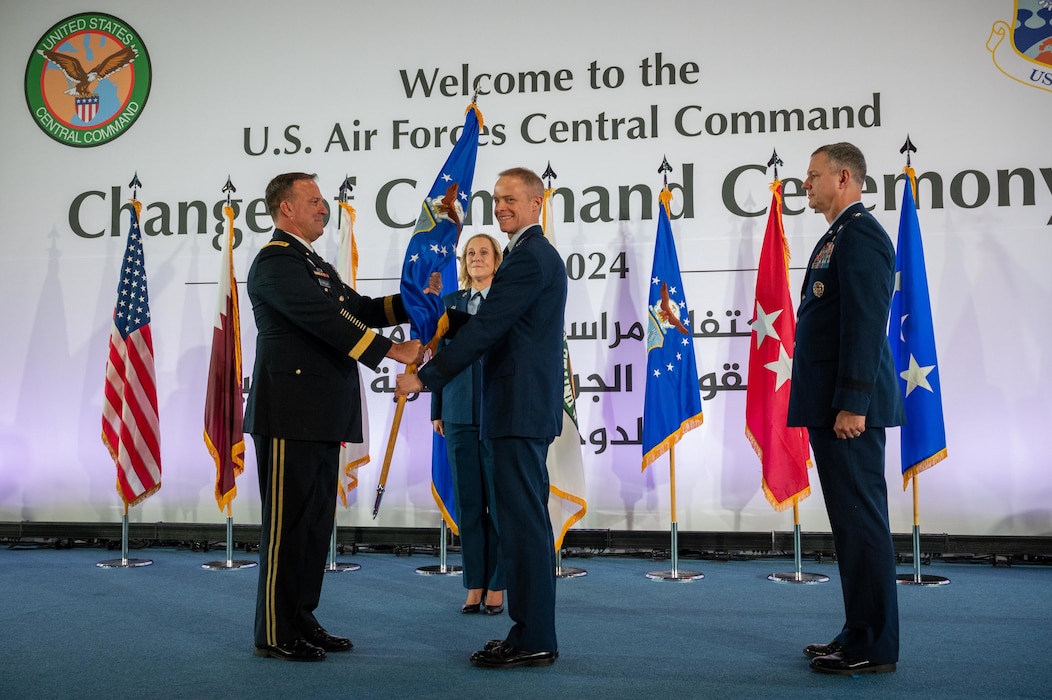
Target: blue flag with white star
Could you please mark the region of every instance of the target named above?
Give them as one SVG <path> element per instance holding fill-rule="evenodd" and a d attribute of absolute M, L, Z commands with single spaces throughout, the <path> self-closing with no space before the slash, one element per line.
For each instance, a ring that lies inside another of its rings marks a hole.
<path fill-rule="evenodd" d="M 440 294 L 425 294 L 432 272 L 443 272 L 455 261 L 457 243 L 470 197 L 478 145 L 478 138 L 482 120 L 478 109 L 473 103 L 467 110 L 464 126 L 457 141 L 423 203 L 418 220 L 406 251 L 402 272 L 400 289 L 404 305 L 410 318 L 410 335 L 426 345 L 434 338 L 439 320 L 446 311 Z"/>
<path fill-rule="evenodd" d="M 947 454 L 939 375 L 931 309 L 919 222 L 914 197 L 912 168 L 908 168 L 903 196 L 896 251 L 896 281 L 890 314 L 889 339 L 905 402 L 906 422 L 901 428 L 901 458 L 904 490 L 911 478 L 945 458 Z"/>
<path fill-rule="evenodd" d="M 648 304 L 647 369 L 643 415 L 642 466 L 643 470 L 677 443 L 686 432 L 702 424 L 703 418 L 699 379 L 693 345 L 693 335 L 689 327 L 689 312 L 684 294 L 677 254 L 669 220 L 668 204 L 671 199 L 671 192 L 666 188 L 661 191 L 657 233 Z"/>

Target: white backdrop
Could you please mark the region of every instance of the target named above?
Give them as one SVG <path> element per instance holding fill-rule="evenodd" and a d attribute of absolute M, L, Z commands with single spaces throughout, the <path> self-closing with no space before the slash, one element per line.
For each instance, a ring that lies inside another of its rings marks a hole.
<path fill-rule="evenodd" d="M 0 45 L 2 188 L 4 220 L 0 280 L 6 333 L 0 348 L 0 520 L 116 521 L 121 514 L 114 467 L 99 437 L 105 353 L 128 214 L 115 218 L 134 172 L 141 180 L 162 431 L 163 488 L 131 512 L 132 521 L 223 522 L 213 496 L 215 470 L 200 436 L 219 259 L 213 208 L 229 175 L 240 199 L 235 267 L 241 282 L 272 224 L 258 201 L 270 176 L 290 169 L 317 172 L 323 192 L 335 196 L 345 174 L 354 177 L 363 293 L 395 292 L 403 253 L 422 198 L 450 149 L 447 129 L 462 124 L 466 79 L 488 74 L 479 104 L 489 130 L 479 150 L 475 189 L 490 189 L 498 171 L 516 165 L 557 171 L 557 242 L 572 272 L 566 322 L 574 368 L 580 379 L 588 512 L 580 528 L 667 529 L 670 515 L 667 459 L 640 474 L 640 445 L 613 442 L 638 437 L 647 359 L 632 324 L 644 323 L 662 157 L 673 165 L 675 233 L 688 301 L 695 313 L 696 354 L 705 385 L 704 422 L 677 447 L 678 517 L 682 530 L 789 530 L 792 516 L 771 510 L 760 489 L 760 465 L 744 435 L 744 392 L 727 389 L 736 374 L 747 383 L 748 325 L 772 176 L 763 169 L 774 148 L 783 159 L 794 296 L 811 246 L 826 226 L 795 194 L 813 148 L 832 141 L 852 140 L 867 154 L 872 182 L 864 201 L 895 238 L 904 158 L 898 152 L 908 133 L 919 149 L 913 162 L 922 178 L 920 211 L 941 368 L 949 458 L 920 477 L 922 528 L 926 533 L 1046 535 L 1052 531 L 1048 436 L 1052 410 L 1048 353 L 1052 204 L 1048 87 L 1011 78 L 998 68 L 986 44 L 995 21 L 1013 22 L 1014 2 L 979 0 L 952 3 L 785 1 L 538 2 L 507 8 L 490 3 L 304 2 L 275 13 L 247 0 L 145 4 L 104 0 L 93 2 L 4 3 Z M 71 148 L 44 135 L 23 102 L 25 66 L 39 37 L 62 18 L 90 10 L 112 14 L 134 27 L 149 51 L 154 83 L 137 121 L 118 139 L 94 148 Z M 440 519 L 430 493 L 430 430 L 425 400 L 409 404 L 379 520 L 369 515 L 394 404 L 382 389 L 400 367 L 385 363 L 370 398 L 372 456 L 340 525 L 437 526 Z M 901 489 L 897 431 L 889 431 L 888 468 L 893 530 L 906 533 L 912 525 L 912 496 Z M 254 458 L 250 445 L 233 512 L 236 522 L 260 521 Z M 828 529 L 816 473 L 800 510 L 804 530 Z M 251 368 L 256 331 L 242 285 L 244 366 Z M 497 229 L 478 202 L 464 234 Z M 547 71 L 551 87 L 535 90 L 519 73 Z M 333 260 L 339 237 L 330 225 L 318 248 Z M 179 214 L 191 202 L 205 202 L 208 220 Z M 803 123 L 772 120 L 777 110 L 801 110 Z"/>

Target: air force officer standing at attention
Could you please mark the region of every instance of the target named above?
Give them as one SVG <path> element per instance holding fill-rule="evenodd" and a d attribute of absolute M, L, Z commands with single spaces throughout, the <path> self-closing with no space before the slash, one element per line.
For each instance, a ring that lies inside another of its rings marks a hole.
<path fill-rule="evenodd" d="M 507 611 L 514 623 L 505 640 L 492 640 L 470 657 L 475 666 L 498 668 L 551 665 L 558 656 L 555 623 L 555 564 L 553 536 L 547 507 L 549 484 L 546 460 L 549 445 L 561 431 L 563 387 L 562 353 L 567 282 L 565 263 L 544 235 L 539 223 L 544 187 L 538 175 L 522 167 L 500 172 L 493 194 L 494 210 L 500 229 L 510 238 L 502 264 L 496 273 L 486 300 L 439 353 L 415 375 L 398 375 L 396 394 L 405 395 L 427 387 L 436 392 L 477 359 L 484 356 L 480 434 L 492 449 L 494 486 L 501 562 L 506 577 Z"/>
<path fill-rule="evenodd" d="M 901 425 L 905 416 L 886 331 L 894 283 L 895 252 L 888 235 L 860 201 L 867 168 L 861 151 L 847 142 L 820 147 L 813 153 L 803 185 L 810 207 L 824 216 L 830 226 L 816 246 L 809 261 L 799 306 L 788 425 L 807 427 L 821 483 L 840 571 L 846 619 L 843 626 L 830 643 L 808 645 L 804 650 L 814 671 L 846 675 L 895 671 L 898 658 L 899 633 L 894 550 L 889 523 L 885 465 L 885 427 Z"/>

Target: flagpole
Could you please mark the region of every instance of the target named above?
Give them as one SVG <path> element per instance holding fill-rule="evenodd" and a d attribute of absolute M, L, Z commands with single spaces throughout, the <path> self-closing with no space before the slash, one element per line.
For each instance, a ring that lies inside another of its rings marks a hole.
<path fill-rule="evenodd" d="M 346 176 L 340 187 L 337 198 L 337 230 L 341 235 L 341 252 L 343 247 L 343 220 L 346 215 L 350 224 L 351 240 L 348 246 L 348 251 L 352 260 L 350 270 L 339 269 L 341 275 L 345 272 L 349 272 L 350 284 L 352 288 L 356 288 L 356 266 L 353 260 L 353 209 L 347 204 L 349 192 L 353 189 L 350 177 Z M 324 573 L 339 573 L 359 570 L 361 565 L 351 562 L 337 562 L 338 508 L 334 506 L 334 516 L 329 549 L 328 562 L 324 569 Z M 337 475 L 337 491 L 342 493 L 342 475 Z M 341 470 L 345 469 L 343 462 L 343 453 L 341 450 Z M 337 268 L 342 268 L 343 259 L 339 259 Z M 366 411 L 363 405 L 362 412 Z"/>
<path fill-rule="evenodd" d="M 238 313 L 236 291 L 236 282 L 233 275 L 233 223 L 232 194 L 237 190 L 228 174 L 228 179 L 221 191 L 226 194 L 226 203 L 224 210 L 228 225 L 228 234 L 224 248 L 224 261 L 229 260 L 229 268 L 223 269 L 221 277 L 229 276 L 232 307 L 232 328 L 236 338 L 235 345 L 235 369 L 233 373 L 237 380 L 235 389 L 239 396 L 241 390 L 240 371 L 240 346 Z M 222 495 L 226 500 L 226 561 L 214 561 L 203 564 L 201 568 L 213 570 L 233 570 L 256 567 L 258 562 L 246 560 L 233 560 L 234 537 L 233 532 L 232 501 L 237 489 L 232 486 L 232 490 Z M 218 474 L 222 474 L 224 458 L 216 446 L 214 454 L 217 461 Z M 233 473 L 235 479 L 238 472 L 236 461 L 239 452 L 243 458 L 243 443 L 239 451 L 236 445 L 232 445 L 235 462 Z M 206 406 L 206 420 L 205 435 L 206 443 L 213 450 L 213 445 L 208 432 L 208 410 Z M 241 408 L 238 402 L 238 417 L 236 430 L 240 431 Z M 217 498 L 221 495 L 221 478 L 217 476 Z M 217 438 L 216 442 L 226 442 Z"/>
<path fill-rule="evenodd" d="M 768 580 L 787 583 L 824 583 L 830 581 L 829 577 L 822 574 L 802 572 L 802 559 L 801 536 L 798 501 L 793 501 L 794 531 L 794 559 L 795 569 L 793 573 L 773 573 L 768 576 Z"/>
<path fill-rule="evenodd" d="M 101 568 L 131 568 L 151 565 L 154 560 L 146 559 L 128 559 L 129 537 L 128 504 L 125 500 L 122 518 L 122 536 L 121 559 L 115 559 L 98 562 L 97 566 Z"/>
<path fill-rule="evenodd" d="M 926 451 L 922 453 L 926 458 L 916 462 L 913 455 L 907 459 L 906 445 L 912 443 L 904 428 L 902 434 L 903 478 L 912 477 L 913 495 L 913 519 L 912 538 L 914 573 L 897 575 L 896 582 L 906 585 L 943 585 L 951 583 L 949 579 L 941 576 L 921 574 L 919 479 L 920 472 L 945 458 L 945 434 L 941 439 L 941 448 L 934 455 Z M 906 155 L 905 175 L 906 185 L 903 195 L 903 217 L 908 208 L 907 201 L 912 209 L 917 256 L 912 262 L 923 270 L 924 260 L 916 209 L 919 201 L 915 172 L 911 163 L 911 154 L 918 150 L 908 135 L 899 153 Z M 935 435 L 944 431 L 942 421 L 941 396 L 938 407 L 938 420 L 932 423 L 931 416 L 922 411 L 911 415 L 912 411 L 909 402 L 908 380 L 904 398 L 907 424 L 912 427 L 919 426 L 926 432 Z M 896 267 L 897 277 L 904 277 L 906 258 L 901 252 L 912 247 L 906 218 L 901 218 L 898 245 L 896 252 Z M 930 305 L 925 282 L 917 299 L 922 299 L 930 316 Z M 893 354 L 897 354 L 906 345 L 901 322 L 898 338 L 903 343 L 893 346 Z M 935 354 L 933 329 L 929 327 L 932 359 Z M 902 297 L 894 296 L 891 313 L 895 314 L 896 302 L 901 303 Z M 903 321 L 910 312 L 899 307 Z M 901 289 L 896 289 L 895 295 L 902 294 L 906 288 L 904 284 Z M 910 347 L 910 361 L 913 362 L 915 348 Z M 906 380 L 908 371 L 899 375 Z M 911 333 L 910 340 L 915 339 Z"/>
<path fill-rule="evenodd" d="M 324 569 L 325 573 L 338 573 L 352 571 L 356 571 L 361 569 L 361 565 L 353 562 L 336 562 L 337 550 L 337 520 L 335 516 L 330 541 L 330 547 L 328 563 Z"/>
<path fill-rule="evenodd" d="M 545 236 L 555 245 L 552 205 L 552 197 L 554 190 L 552 180 L 558 177 L 549 160 L 541 177 L 545 182 L 545 190 L 542 206 L 541 221 Z M 555 578 L 577 578 L 587 575 L 587 570 L 577 567 L 563 567 L 561 543 L 566 528 L 564 519 L 558 526 L 561 535 L 553 539 L 553 545 L 555 549 Z M 572 401 L 576 402 L 577 397 L 570 379 L 572 374 L 565 331 L 564 334 L 563 350 L 564 356 L 564 381 L 569 382 Z M 562 497 L 556 493 L 555 478 L 552 474 L 552 450 L 550 447 L 548 469 L 551 483 L 549 499 Z M 574 421 L 573 439 L 579 440 L 579 432 Z M 564 426 L 563 437 L 571 434 Z M 553 449 L 560 437 L 552 445 Z M 584 516 L 577 516 L 577 520 Z"/>
<path fill-rule="evenodd" d="M 900 574 L 896 576 L 897 583 L 904 585 L 917 585 L 922 586 L 945 585 L 950 583 L 950 579 L 936 575 L 922 575 L 920 571 L 921 561 L 920 538 L 919 497 L 919 473 L 915 473 L 912 478 L 913 492 L 913 521 L 912 534 L 914 574 Z"/>
<path fill-rule="evenodd" d="M 399 396 L 396 400 L 396 406 L 380 476 L 376 490 L 376 496 L 372 513 L 372 518 L 376 520 L 385 490 L 390 468 L 397 436 L 405 406 L 406 396 Z M 415 363 L 406 367 L 406 374 L 415 374 L 417 370 Z"/>
<path fill-rule="evenodd" d="M 416 569 L 416 574 L 427 575 L 455 575 L 462 572 L 462 567 L 457 565 L 447 565 L 447 550 L 448 528 L 444 517 L 440 519 L 440 561 L 439 565 L 433 565 L 423 566 Z"/>
<path fill-rule="evenodd" d="M 562 550 L 557 548 L 555 552 L 556 561 L 555 570 L 555 574 L 556 578 L 577 578 L 587 575 L 587 570 L 576 567 L 562 567 Z"/>
<path fill-rule="evenodd" d="M 209 562 L 202 565 L 202 568 L 213 570 L 232 570 L 257 567 L 257 562 L 246 560 L 233 560 L 233 546 L 234 542 L 233 531 L 233 522 L 231 505 L 228 502 L 227 506 L 226 529 L 226 560 Z"/>
<path fill-rule="evenodd" d="M 670 528 L 672 569 L 646 573 L 647 578 L 665 581 L 689 581 L 704 578 L 702 572 L 690 571 L 680 571 L 678 567 L 678 533 L 675 468 L 675 445 L 682 433 L 701 423 L 700 394 L 695 415 L 680 416 L 677 426 L 665 426 L 674 429 L 665 431 L 658 445 L 667 444 L 670 464 L 670 498 L 671 520 Z M 667 179 L 672 168 L 665 157 L 657 172 L 663 176 L 664 184 L 659 197 L 658 237 L 655 246 L 655 282 L 662 243 L 663 223 L 667 233 L 669 251 L 668 260 L 674 269 L 661 274 L 672 274 L 678 279 L 679 273 L 669 221 L 671 214 L 669 204 L 672 198 Z M 672 312 L 673 306 L 671 295 L 675 293 L 675 287 L 683 288 L 681 281 L 670 290 L 668 283 L 661 286 L 663 308 L 661 312 L 662 323 L 672 329 L 674 323 L 687 338 L 683 343 L 688 346 L 691 374 L 695 373 L 693 347 L 690 343 L 690 334 L 679 317 L 679 304 L 675 304 L 676 311 Z M 654 396 L 650 388 L 648 368 L 647 397 L 644 401 L 644 414 L 646 414 L 649 397 Z M 651 449 L 644 438 L 644 470 L 648 464 L 647 455 Z M 648 341 L 648 366 L 650 362 L 652 349 Z M 652 311 L 648 311 L 652 325 L 655 317 Z M 687 428 L 687 417 L 692 424 Z M 683 305 L 684 312 L 686 308 L 684 296 Z M 671 363 L 667 369 L 673 370 Z M 663 336 L 663 331 L 657 330 Z"/>
<path fill-rule="evenodd" d="M 466 205 L 470 209 L 470 193 L 478 145 L 478 134 L 483 122 L 481 113 L 477 106 L 478 89 L 465 112 L 464 130 L 454 146 L 421 207 L 421 217 L 410 239 L 400 285 L 403 292 L 402 299 L 414 334 L 419 334 L 421 343 L 427 336 L 421 327 L 428 330 L 432 336 L 425 348 L 425 357 L 428 350 L 433 354 L 448 325 L 440 296 L 433 309 L 424 309 L 429 304 L 418 304 L 415 295 L 422 291 L 425 295 L 431 291 L 431 277 L 454 260 Z M 373 510 L 373 520 L 377 516 L 384 493 L 397 434 L 407 397 L 397 397 L 397 403 Z M 431 241 L 426 232 L 433 232 L 441 242 L 424 244 L 417 254 L 413 247 L 423 241 Z M 416 374 L 417 363 L 407 364 L 405 374 Z M 437 320 L 437 330 L 429 330 L 440 307 L 442 311 Z M 411 270 L 421 271 L 419 279 L 413 282 Z M 420 222 L 430 222 L 429 226 L 420 227 Z M 418 285 L 410 294 L 405 292 Z M 444 259 L 451 253 L 454 258 Z M 448 167 L 451 172 L 443 172 Z"/>
<path fill-rule="evenodd" d="M 393 455 L 396 440 L 407 398 L 406 396 L 399 396 L 396 400 L 396 406 L 380 476 L 378 483 L 376 496 L 372 513 L 372 518 L 376 519 L 385 490 Z M 426 357 L 429 351 L 433 353 L 439 341 L 445 335 L 448 325 L 443 326 L 440 318 L 439 327 L 434 336 L 424 349 Z M 407 364 L 405 374 L 417 374 L 417 364 Z"/>
<path fill-rule="evenodd" d="M 330 543 L 328 563 L 324 569 L 324 573 L 338 573 L 361 570 L 361 565 L 353 562 L 336 562 L 337 548 L 338 510 L 334 509 L 334 518 L 332 532 L 330 538 Z"/>
<path fill-rule="evenodd" d="M 128 499 L 120 485 L 120 480 L 118 474 L 118 490 L 122 495 L 123 506 L 122 527 L 121 560 L 105 560 L 96 564 L 101 568 L 131 568 L 151 565 L 154 561 L 147 559 L 128 559 L 129 537 L 129 523 L 128 518 L 129 508 Z M 132 189 L 133 221 L 133 228 L 137 225 L 139 205 L 137 198 L 137 189 L 142 186 L 136 171 L 129 185 Z M 119 473 L 121 468 L 119 459 L 120 447 L 107 441 L 107 433 L 104 426 L 103 433 L 103 441 L 110 449 Z M 129 229 L 129 245 L 134 231 Z M 154 490 L 160 487 L 159 481 Z M 146 496 L 141 494 L 140 499 Z M 153 397 L 155 403 L 157 398 Z"/>
<path fill-rule="evenodd" d="M 690 581 L 704 578 L 704 574 L 696 571 L 680 571 L 678 567 L 678 533 L 675 474 L 675 444 L 669 447 L 670 467 L 670 493 L 671 525 L 670 529 L 671 537 L 671 552 L 672 570 L 655 571 L 647 573 L 646 577 L 654 580 L 669 581 Z"/>

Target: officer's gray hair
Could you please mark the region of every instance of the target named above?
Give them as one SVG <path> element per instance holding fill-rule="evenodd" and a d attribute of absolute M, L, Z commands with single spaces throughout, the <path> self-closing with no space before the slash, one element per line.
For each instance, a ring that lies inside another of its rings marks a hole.
<path fill-rule="evenodd" d="M 867 171 L 866 161 L 861 151 L 851 143 L 845 142 L 841 142 L 822 146 L 814 151 L 813 156 L 822 153 L 826 154 L 833 170 L 847 169 L 851 174 L 851 176 L 858 184 L 860 188 L 864 185 Z"/>

